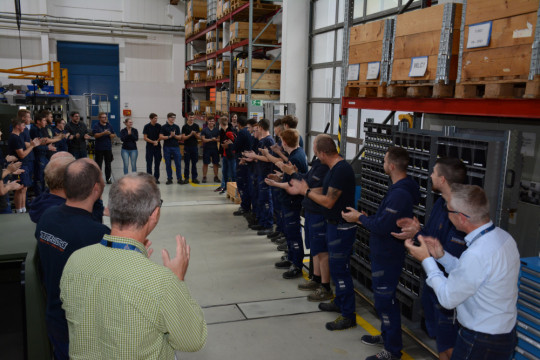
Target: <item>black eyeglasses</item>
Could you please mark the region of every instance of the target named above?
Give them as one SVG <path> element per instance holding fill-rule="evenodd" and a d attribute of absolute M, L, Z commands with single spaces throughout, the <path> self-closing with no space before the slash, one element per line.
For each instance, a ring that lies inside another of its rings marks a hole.
<path fill-rule="evenodd" d="M 451 210 L 448 208 L 446 201 L 444 204 L 445 211 L 446 210 L 448 213 L 461 214 L 467 218 L 470 218 L 470 216 L 462 212 Z"/>

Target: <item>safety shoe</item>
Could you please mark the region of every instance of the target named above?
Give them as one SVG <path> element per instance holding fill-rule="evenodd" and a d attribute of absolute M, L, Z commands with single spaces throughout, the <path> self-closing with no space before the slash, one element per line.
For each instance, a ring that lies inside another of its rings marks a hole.
<path fill-rule="evenodd" d="M 247 211 L 240 207 L 237 211 L 233 212 L 234 217 L 235 216 L 239 216 L 243 215 L 248 212 Z"/>
<path fill-rule="evenodd" d="M 277 251 L 288 251 L 288 247 L 286 243 L 282 244 L 281 244 L 277 246 Z"/>
<path fill-rule="evenodd" d="M 283 234 L 279 231 L 273 231 L 273 232 L 267 235 L 267 236 L 269 239 L 281 237 Z"/>
<path fill-rule="evenodd" d="M 289 269 L 292 264 L 289 260 L 286 259 L 275 263 L 275 267 L 279 269 Z"/>
<path fill-rule="evenodd" d="M 257 233 L 257 235 L 261 236 L 268 235 L 271 231 L 272 233 L 272 228 L 266 228 L 259 230 Z"/>
<path fill-rule="evenodd" d="M 312 291 L 316 290 L 320 287 L 320 283 L 318 283 L 312 280 L 309 281 L 298 285 L 298 290 L 307 291 Z"/>
<path fill-rule="evenodd" d="M 169 185 L 173 183 L 172 179 L 169 179 L 166 181 L 166 185 Z"/>
<path fill-rule="evenodd" d="M 220 183 L 221 181 L 216 175 L 214 178 L 214 182 L 216 183 Z"/>
<path fill-rule="evenodd" d="M 303 276 L 302 275 L 302 270 L 294 265 L 291 265 L 289 269 L 289 270 L 284 273 L 283 273 L 282 277 L 285 279 L 292 279 Z"/>
<path fill-rule="evenodd" d="M 177 182 L 178 184 L 183 185 L 187 183 L 183 180 L 181 179 L 178 179 Z"/>
<path fill-rule="evenodd" d="M 200 183 L 198 179 L 192 179 L 192 183 L 195 184 L 199 184 Z"/>
<path fill-rule="evenodd" d="M 257 224 L 251 225 L 248 226 L 248 227 L 253 230 L 259 231 L 260 230 L 265 229 L 265 227 L 261 225 L 256 223 Z"/>
<path fill-rule="evenodd" d="M 318 307 L 321 311 L 330 312 L 335 312 L 340 313 L 341 311 L 339 307 L 339 306 L 336 305 L 333 300 L 328 303 L 320 303 L 318 306 Z"/>
<path fill-rule="evenodd" d="M 205 177 L 202 178 L 202 183 L 207 183 L 207 178 Z"/>
<path fill-rule="evenodd" d="M 159 186 L 160 182 L 159 180 L 158 180 L 156 180 L 156 184 L 158 184 Z"/>
<path fill-rule="evenodd" d="M 382 336 L 378 335 L 374 336 L 370 335 L 365 335 L 361 337 L 361 342 L 368 345 L 384 345 L 384 342 Z"/>
<path fill-rule="evenodd" d="M 374 355 L 367 357 L 366 360 L 398 360 L 402 358 L 400 357 L 396 357 L 386 350 L 383 350 L 375 355 Z"/>
<path fill-rule="evenodd" d="M 350 328 L 354 328 L 357 326 L 356 321 L 355 319 L 346 318 L 340 315 L 337 319 L 331 322 L 326 323 L 325 327 L 327 328 L 325 329 L 332 331 L 336 331 L 345 330 Z"/>
<path fill-rule="evenodd" d="M 318 302 L 330 300 L 334 298 L 334 295 L 332 291 L 328 291 L 322 286 L 318 287 L 315 292 L 307 296 L 308 301 L 313 302 Z"/>
<path fill-rule="evenodd" d="M 287 241 L 285 237 L 280 237 L 282 238 L 279 238 L 274 241 L 271 242 L 273 242 L 277 245 L 279 245 L 286 244 L 286 240 Z"/>

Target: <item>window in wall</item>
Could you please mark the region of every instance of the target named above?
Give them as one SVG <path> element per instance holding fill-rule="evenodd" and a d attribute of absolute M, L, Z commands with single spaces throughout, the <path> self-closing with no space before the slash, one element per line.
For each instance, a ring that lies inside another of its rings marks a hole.
<path fill-rule="evenodd" d="M 327 62 L 332 62 L 334 59 L 334 44 L 335 32 L 331 31 L 316 35 L 312 39 L 313 50 L 312 57 L 312 64 L 315 64 Z"/>
<path fill-rule="evenodd" d="M 335 82 L 334 91 L 334 98 L 339 99 L 340 99 L 341 95 L 340 93 L 341 89 L 341 72 L 342 68 L 340 67 L 336 67 L 335 70 L 335 79 L 334 84 Z"/>
<path fill-rule="evenodd" d="M 312 85 L 311 98 L 332 98 L 333 73 L 333 68 L 324 68 L 322 69 L 316 69 L 312 70 L 311 87 Z"/>
<path fill-rule="evenodd" d="M 326 27 L 335 24 L 336 18 L 336 4 L 335 0 L 318 0 L 314 5 L 314 9 L 313 30 L 318 29 Z"/>
<path fill-rule="evenodd" d="M 367 4 L 366 15 L 368 15 L 372 14 L 393 8 L 397 8 L 399 5 L 399 0 L 366 0 Z"/>
<path fill-rule="evenodd" d="M 336 61 L 342 61 L 343 49 L 343 29 L 338 29 L 336 35 Z"/>
<path fill-rule="evenodd" d="M 347 0 L 339 0 L 338 7 L 338 16 L 337 23 L 341 23 L 344 22 L 345 8 L 345 1 L 349 1 Z"/>
<path fill-rule="evenodd" d="M 323 132 L 328 122 L 331 121 L 332 111 L 332 104 L 322 103 L 313 103 L 310 105 L 311 109 L 311 126 L 310 131 Z"/>
<path fill-rule="evenodd" d="M 353 17 L 354 19 L 359 18 L 364 16 L 364 1 L 366 0 L 354 0 L 354 8 Z"/>

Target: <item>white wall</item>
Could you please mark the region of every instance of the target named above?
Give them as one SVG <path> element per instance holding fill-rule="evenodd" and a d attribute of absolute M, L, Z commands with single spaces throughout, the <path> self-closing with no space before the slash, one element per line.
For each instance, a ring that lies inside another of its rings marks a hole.
<path fill-rule="evenodd" d="M 122 109 L 127 105 L 131 110 L 135 126 L 141 129 L 148 120 L 149 113 L 154 112 L 164 121 L 168 112 L 181 113 L 181 95 L 184 84 L 184 35 L 141 33 L 147 39 L 63 34 L 57 32 L 43 33 L 36 31 L 22 31 L 22 66 L 44 62 L 57 60 L 56 47 L 57 41 L 71 41 L 95 43 L 118 44 L 120 56 L 120 105 Z M 184 5 L 181 1 L 177 6 L 170 5 L 169 0 L 41 0 L 21 0 L 21 9 L 24 14 L 32 14 L 45 13 L 52 16 L 80 18 L 98 20 L 133 22 L 161 25 L 184 25 Z M 21 66 L 18 31 L 3 30 L 0 39 L 0 68 L 9 68 Z M 0 81 L 4 84 L 29 84 L 29 80 L 18 80 L 8 79 L 6 74 L 0 74 Z M 0 1 L 0 11 L 14 12 L 14 1 Z"/>
<path fill-rule="evenodd" d="M 298 130 L 305 140 L 306 128 L 307 86 L 308 66 L 309 19 L 309 0 L 285 0 L 283 3 L 283 23 L 282 28 L 283 32 L 282 43 L 282 58 L 280 100 L 283 103 L 296 103 L 296 115 L 299 119 Z"/>

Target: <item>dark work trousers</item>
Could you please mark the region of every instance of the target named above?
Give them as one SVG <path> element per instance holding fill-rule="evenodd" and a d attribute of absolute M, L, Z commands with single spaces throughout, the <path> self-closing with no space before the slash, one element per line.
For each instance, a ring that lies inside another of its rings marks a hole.
<path fill-rule="evenodd" d="M 283 217 L 283 225 L 288 247 L 288 260 L 292 262 L 297 267 L 301 269 L 303 264 L 304 250 L 300 220 L 300 215 L 301 207 L 300 209 L 282 207 Z"/>
<path fill-rule="evenodd" d="M 306 248 L 309 248 L 311 256 L 315 256 L 321 253 L 328 252 L 327 244 L 326 239 L 326 224 L 324 216 L 321 214 L 313 213 L 307 210 L 306 210 L 304 214 L 305 221 L 304 222 L 305 244 Z"/>
<path fill-rule="evenodd" d="M 503 334 L 489 334 L 478 332 L 462 327 L 461 327 L 458 333 L 458 337 L 453 351 L 451 359 L 468 360 L 509 360 L 513 358 L 514 350 L 517 344 L 516 327 L 509 333 Z"/>
<path fill-rule="evenodd" d="M 273 206 L 271 194 L 270 186 L 265 183 L 265 176 L 258 175 L 258 208 L 259 214 L 258 223 L 266 229 L 273 227 Z"/>
<path fill-rule="evenodd" d="M 401 324 L 400 305 L 396 297 L 396 291 L 403 266 L 404 258 L 389 257 L 385 260 L 380 257 L 376 258 L 371 255 L 372 277 L 372 286 L 374 295 L 375 309 L 381 321 L 381 334 L 384 341 L 384 348 L 395 356 L 400 358 L 402 347 L 402 337 Z"/>
<path fill-rule="evenodd" d="M 37 196 L 46 190 L 45 189 L 44 170 L 49 161 L 45 155 L 40 155 L 35 157 L 34 162 L 34 190 Z"/>
<path fill-rule="evenodd" d="M 237 187 L 241 198 L 241 203 L 240 205 L 243 210 L 247 211 L 251 211 L 251 201 L 250 186 L 249 171 L 249 167 L 246 163 L 246 165 L 237 165 L 236 170 Z"/>
<path fill-rule="evenodd" d="M 95 150 L 95 160 L 101 170 L 102 168 L 103 159 L 105 162 L 105 174 L 106 180 L 110 180 L 111 178 L 112 173 L 111 168 L 111 164 L 113 160 L 113 155 L 111 150 Z"/>
<path fill-rule="evenodd" d="M 152 175 L 152 164 L 154 161 L 154 176 L 156 180 L 159 180 L 160 174 L 160 164 L 162 159 L 161 150 L 161 146 L 147 145 L 146 148 L 146 163 L 147 165 L 146 170 L 148 174 Z"/>
<path fill-rule="evenodd" d="M 344 224 L 327 223 L 326 239 L 328 248 L 330 274 L 335 286 L 336 296 L 333 302 L 340 308 L 342 316 L 351 319 L 355 319 L 355 296 L 353 283 L 350 268 L 350 258 L 357 228 L 355 224 L 344 223 Z"/>
<path fill-rule="evenodd" d="M 184 180 L 190 180 L 189 172 L 190 168 L 190 162 L 191 164 L 191 180 L 197 179 L 198 175 L 197 171 L 198 151 L 198 146 L 184 146 Z"/>
<path fill-rule="evenodd" d="M 251 167 L 249 171 L 250 182 L 250 186 L 251 202 L 252 212 L 255 216 L 258 220 L 259 218 L 258 197 L 258 178 L 256 174 Z"/>
<path fill-rule="evenodd" d="M 279 232 L 285 233 L 284 225 L 283 220 L 283 212 L 282 205 L 279 199 L 279 194 L 282 190 L 276 187 L 271 187 L 272 198 L 273 204 L 273 213 L 275 221 L 276 227 L 276 231 L 281 231 Z"/>

